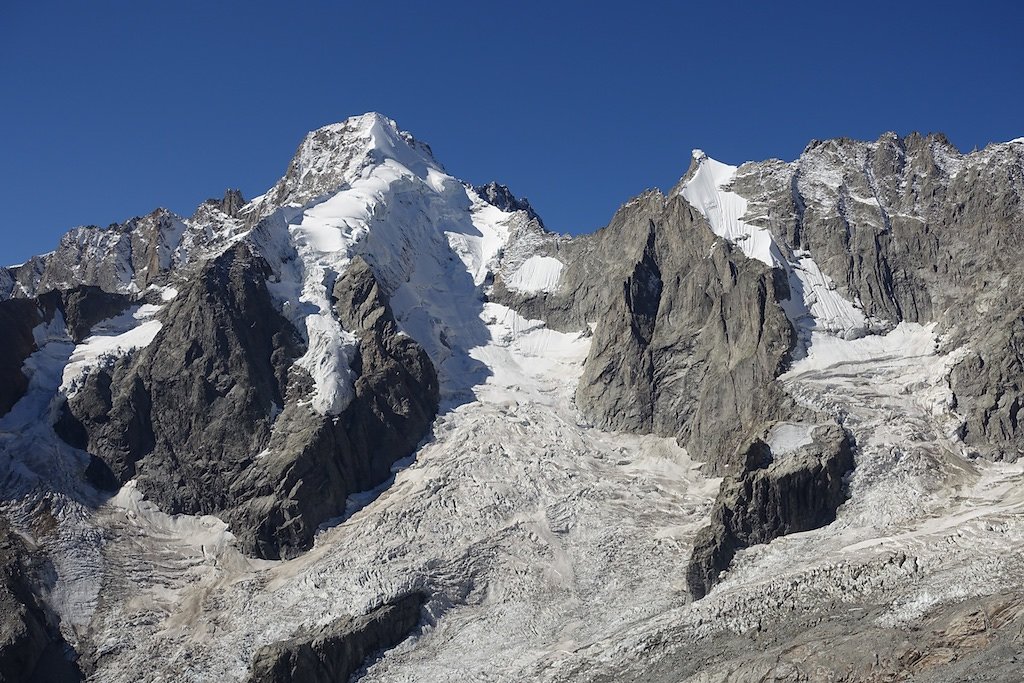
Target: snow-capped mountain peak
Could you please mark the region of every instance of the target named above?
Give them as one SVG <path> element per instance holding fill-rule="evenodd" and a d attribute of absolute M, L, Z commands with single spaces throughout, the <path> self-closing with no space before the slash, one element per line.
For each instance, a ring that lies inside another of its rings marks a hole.
<path fill-rule="evenodd" d="M 252 201 L 244 214 L 253 222 L 270 214 L 277 208 L 290 205 L 303 205 L 338 191 L 367 175 L 370 169 L 392 161 L 418 177 L 425 178 L 432 173 L 443 173 L 443 168 L 433 157 L 429 146 L 416 140 L 412 135 L 399 129 L 395 121 L 375 112 L 371 112 L 319 128 L 306 135 L 291 161 L 285 174 L 270 191 Z"/>
<path fill-rule="evenodd" d="M 373 112 L 318 129 L 305 137 L 283 178 L 269 192 L 250 203 L 241 213 L 255 229 L 249 240 L 275 271 L 271 289 L 285 315 L 306 338 L 309 351 L 297 363 L 310 372 L 316 386 L 313 405 L 322 414 L 339 414 L 352 398 L 351 368 L 357 340 L 340 326 L 334 311 L 331 288 L 355 256 L 365 260 L 393 304 L 399 325 L 422 344 L 440 370 L 443 390 L 462 391 L 461 369 L 449 371 L 449 358 L 467 353 L 454 342 L 471 323 L 463 319 L 479 297 L 477 288 L 485 282 L 510 234 L 508 222 L 516 214 L 525 222 L 533 217 L 532 208 L 513 199 L 501 206 L 444 171 L 427 146 L 400 129 L 395 122 Z M 443 282 L 449 298 L 442 302 L 431 294 Z"/>

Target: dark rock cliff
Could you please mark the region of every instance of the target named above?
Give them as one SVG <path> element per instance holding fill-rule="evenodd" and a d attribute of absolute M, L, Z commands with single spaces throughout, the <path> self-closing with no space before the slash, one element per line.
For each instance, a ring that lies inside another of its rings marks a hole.
<path fill-rule="evenodd" d="M 438 407 L 439 391 L 437 374 L 425 352 L 415 341 L 399 332 L 388 302 L 368 265 L 357 257 L 334 286 L 335 307 L 343 327 L 359 335 L 359 352 L 352 366 L 357 373 L 352 403 L 336 418 L 317 414 L 302 400 L 310 390 L 299 382 L 292 387 L 264 456 L 235 483 L 236 496 L 246 501 L 226 516 L 246 531 L 246 545 L 265 557 L 291 556 L 308 547 L 319 524 L 344 513 L 348 495 L 378 486 L 388 478 L 394 462 L 410 454 L 428 431 Z"/>
<path fill-rule="evenodd" d="M 82 341 L 96 323 L 119 314 L 129 306 L 131 301 L 127 296 L 105 292 L 97 287 L 77 286 L 63 291 L 50 291 L 33 298 L 0 300 L 0 355 L 0 416 L 8 412 L 27 390 L 29 379 L 22 371 L 25 360 L 37 349 L 33 331 L 38 325 L 51 322 L 58 313 L 62 316 L 68 336 L 75 342 Z"/>
<path fill-rule="evenodd" d="M 21 369 L 25 360 L 36 348 L 32 330 L 43 321 L 42 313 L 36 301 L 22 299 L 0 301 L 0 329 L 4 330 L 0 337 L 0 416 L 7 413 L 28 389 L 28 379 Z"/>
<path fill-rule="evenodd" d="M 82 680 L 76 664 L 69 658 L 70 649 L 59 632 L 57 618 L 37 594 L 31 575 L 31 566 L 34 560 L 25 542 L 10 528 L 6 519 L 0 517 L 0 681 L 15 683 L 22 681 L 46 681 L 62 683 Z"/>
<path fill-rule="evenodd" d="M 394 600 L 360 617 L 343 617 L 311 632 L 261 648 L 255 656 L 249 681 L 253 683 L 328 683 L 348 680 L 373 653 L 393 647 L 406 638 L 419 622 L 420 609 L 424 601 L 422 594 L 414 593 Z"/>
<path fill-rule="evenodd" d="M 702 598 L 718 581 L 720 573 L 729 567 L 736 553 L 743 548 L 765 543 L 784 535 L 818 528 L 832 522 L 838 508 L 846 498 L 842 477 L 854 467 L 854 444 L 851 434 L 838 425 L 822 425 L 813 432 L 813 443 L 793 453 L 776 456 L 764 441 L 756 440 L 744 451 L 745 467 L 741 475 L 727 477 L 723 482 L 712 512 L 710 525 L 698 533 L 687 569 L 687 584 L 694 599 Z"/>
<path fill-rule="evenodd" d="M 298 334 L 274 308 L 264 281 L 269 273 L 266 262 L 243 243 L 210 262 L 170 306 L 162 328 L 150 346 L 108 368 L 95 369 L 68 402 L 57 430 L 68 442 L 98 456 L 110 472 L 97 465 L 92 475 L 97 486 L 137 478 L 139 489 L 170 513 L 222 514 L 247 550 L 269 558 L 290 555 L 309 547 L 318 525 L 344 512 L 347 495 L 378 485 L 388 477 L 392 462 L 409 454 L 426 432 L 437 408 L 437 379 L 429 360 L 412 340 L 398 333 L 391 312 L 367 268 L 355 268 L 337 283 L 339 318 L 362 336 L 354 402 L 338 417 L 317 416 L 303 402 L 309 388 L 306 372 L 290 366 L 303 350 Z"/>

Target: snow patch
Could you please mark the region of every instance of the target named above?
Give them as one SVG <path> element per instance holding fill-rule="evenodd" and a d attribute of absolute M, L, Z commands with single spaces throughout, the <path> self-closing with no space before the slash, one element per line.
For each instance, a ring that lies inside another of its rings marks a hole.
<path fill-rule="evenodd" d="M 817 425 L 805 423 L 782 422 L 772 426 L 767 439 L 767 443 L 775 457 L 786 455 L 813 443 L 813 432 Z"/>
<path fill-rule="evenodd" d="M 545 256 L 531 256 L 524 261 L 509 278 L 508 285 L 510 289 L 524 293 L 533 293 L 550 292 L 556 289 L 559 283 L 564 264 L 557 259 Z"/>
<path fill-rule="evenodd" d="M 787 268 L 792 296 L 789 300 L 781 302 L 784 309 L 799 330 L 806 332 L 824 332 L 846 339 L 853 339 L 864 336 L 868 328 L 868 319 L 862 310 L 842 296 L 831 279 L 823 273 L 808 252 L 797 250 Z"/>
<path fill-rule="evenodd" d="M 156 504 L 146 499 L 138 489 L 134 479 L 127 482 L 109 502 L 113 506 L 121 510 L 130 524 L 146 528 L 148 534 L 164 538 L 175 538 L 179 544 L 200 550 L 205 556 L 214 559 L 222 555 L 235 539 L 228 529 L 228 525 L 217 517 L 210 515 L 197 516 L 181 514 L 172 515 L 162 512 Z"/>
<path fill-rule="evenodd" d="M 114 360 L 135 350 L 149 345 L 162 327 L 162 323 L 152 317 L 163 307 L 150 304 L 145 304 L 131 308 L 120 315 L 96 324 L 92 330 L 93 334 L 75 346 L 63 370 L 59 391 L 70 397 L 79 390 L 86 375 L 95 367 L 112 364 Z"/>
<path fill-rule="evenodd" d="M 171 301 L 179 295 L 179 290 L 173 287 L 169 286 L 159 287 L 156 288 L 159 292 L 161 300 L 165 302 Z"/>
<path fill-rule="evenodd" d="M 529 400 L 539 404 L 551 403 L 553 397 L 560 396 L 567 386 L 573 386 L 577 381 L 590 348 L 591 338 L 581 333 L 562 333 L 549 329 L 543 321 L 527 319 L 504 305 L 489 303 L 484 306 L 482 316 L 486 322 L 490 338 L 489 343 L 472 350 L 471 356 L 483 362 L 492 372 L 486 383 L 505 400 Z"/>
<path fill-rule="evenodd" d="M 756 259 L 772 267 L 783 267 L 786 261 L 768 230 L 750 225 L 741 220 L 747 209 L 747 200 L 733 192 L 723 189 L 735 179 L 737 167 L 721 163 L 703 154 L 697 157 L 698 149 L 693 154 L 699 165 L 693 176 L 682 188 L 680 192 L 687 201 L 707 218 L 715 234 L 737 245 L 748 258 Z"/>
<path fill-rule="evenodd" d="M 850 363 L 877 361 L 906 357 L 931 356 L 937 353 L 938 339 L 934 332 L 935 324 L 931 323 L 926 326 L 916 323 L 900 322 L 889 334 L 868 336 L 852 340 L 846 340 L 830 335 L 815 332 L 807 356 L 793 364 L 789 371 L 780 376 L 780 380 L 785 381 L 799 377 L 804 374 Z"/>

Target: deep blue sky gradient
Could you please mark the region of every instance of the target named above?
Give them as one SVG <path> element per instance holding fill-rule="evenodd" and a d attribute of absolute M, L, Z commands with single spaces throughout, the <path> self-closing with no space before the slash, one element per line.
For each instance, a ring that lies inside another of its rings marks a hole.
<path fill-rule="evenodd" d="M 552 230 L 579 233 L 604 225 L 622 202 L 648 187 L 670 187 L 686 169 L 693 146 L 727 162 L 798 155 L 810 139 L 838 136 L 873 139 L 885 131 L 944 131 L 961 150 L 1024 136 L 1024 10 L 1018 2 L 717 2 L 704 3 L 508 2 L 160 2 L 8 0 L 0 5 L 0 262 L 11 263 L 54 247 L 60 234 L 77 224 L 108 224 L 164 206 L 188 216 L 201 200 L 237 186 L 250 198 L 278 179 L 305 131 L 366 111 L 381 111 L 430 145 L 451 174 L 478 184 L 495 178 L 531 200 Z"/>

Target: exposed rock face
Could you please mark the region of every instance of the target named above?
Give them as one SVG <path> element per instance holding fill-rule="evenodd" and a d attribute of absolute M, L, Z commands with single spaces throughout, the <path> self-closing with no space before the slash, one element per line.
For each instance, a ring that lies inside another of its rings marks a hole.
<path fill-rule="evenodd" d="M 270 433 L 272 406 L 282 404 L 288 358 L 296 353 L 296 334 L 271 305 L 264 281 L 266 267 L 243 246 L 209 263 L 199 279 L 170 306 L 166 323 L 151 345 L 110 369 L 100 369 L 89 375 L 84 386 L 67 405 L 88 436 L 84 444 L 72 436 L 73 445 L 83 446 L 103 459 L 121 482 L 138 476 L 140 488 L 170 510 L 202 514 L 225 508 L 228 486 L 238 472 L 267 443 Z"/>
<path fill-rule="evenodd" d="M 85 339 L 94 325 L 103 320 L 114 317 L 124 311 L 131 303 L 131 298 L 125 295 L 108 292 L 94 286 L 79 286 L 59 292 L 58 305 L 63 315 L 66 324 L 68 335 L 74 342 L 78 343 Z"/>
<path fill-rule="evenodd" d="M 1021 374 L 1019 345 L 1015 341 L 1024 311 L 1024 264 L 1019 257 L 1024 224 L 1024 144 L 1010 142 L 962 156 L 943 135 L 899 137 L 889 132 L 870 144 L 846 139 L 811 142 L 797 161 L 788 164 L 775 160 L 741 166 L 732 190 L 749 199 L 748 220 L 771 231 L 794 249 L 809 250 L 824 273 L 830 276 L 848 299 L 860 302 L 868 314 L 891 322 L 937 322 L 950 335 L 951 343 L 974 349 L 953 375 L 959 412 L 965 416 L 966 444 L 987 456 L 1015 459 L 1024 449 L 1024 429 L 1019 426 Z"/>
<path fill-rule="evenodd" d="M 139 489 L 169 512 L 222 515 L 231 524 L 245 549 L 266 557 L 288 556 L 308 547 L 319 524 L 344 512 L 347 495 L 376 486 L 389 476 L 391 463 L 409 454 L 428 428 L 437 407 L 437 378 L 429 361 L 413 340 L 401 335 L 367 266 L 355 267 L 335 286 L 340 320 L 361 334 L 356 397 L 343 414 L 334 419 L 313 413 L 302 401 L 308 390 L 308 375 L 295 367 L 289 388 L 289 366 L 300 353 L 301 343 L 293 327 L 274 309 L 264 281 L 270 269 L 243 244 L 207 264 L 199 278 L 170 305 L 165 325 L 147 348 L 109 369 L 96 369 L 69 402 L 57 430 L 67 441 L 98 456 L 110 471 L 94 461 L 91 480 L 101 488 L 136 477 Z"/>
<path fill-rule="evenodd" d="M 0 292 L 4 296 L 33 296 L 43 292 L 69 289 L 81 285 L 96 286 L 108 292 L 137 293 L 158 280 L 171 268 L 173 255 L 187 227 L 181 219 L 165 209 L 158 209 L 150 214 L 104 228 L 93 226 L 75 228 L 63 236 L 56 250 L 46 255 L 34 257 L 21 266 L 11 269 L 15 283 L 11 292 Z"/>
<path fill-rule="evenodd" d="M 214 203 L 215 207 L 230 218 L 235 218 L 239 216 L 240 211 L 246 202 L 241 192 L 236 189 L 227 189 L 222 200 L 208 200 Z"/>
<path fill-rule="evenodd" d="M 549 240 L 546 251 L 567 263 L 556 292 L 525 296 L 508 290 L 502 282 L 496 282 L 494 298 L 507 302 L 528 317 L 542 318 L 559 329 L 578 329 L 596 321 L 593 344 L 576 394 L 580 407 L 599 427 L 672 436 L 707 463 L 709 473 L 737 472 L 736 449 L 750 435 L 748 426 L 783 417 L 794 409 L 773 381 L 786 363 L 794 341 L 794 332 L 778 301 L 789 297 L 788 285 L 778 272 L 748 258 L 714 236 L 705 219 L 680 197 L 650 192 L 623 206 L 606 229 L 565 244 Z"/>
<path fill-rule="evenodd" d="M 1024 452 L 1024 360 L 1024 317 L 1012 310 L 1009 315 L 991 328 L 988 335 L 974 344 L 977 350 L 971 352 L 953 368 L 950 378 L 950 385 L 958 402 L 957 408 L 966 414 L 961 436 L 965 444 L 975 451 L 991 459 L 1016 461 Z"/>
<path fill-rule="evenodd" d="M 365 660 L 375 652 L 393 647 L 406 638 L 419 622 L 419 615 L 424 599 L 422 595 L 413 593 L 383 605 L 360 617 L 343 617 L 310 633 L 264 647 L 257 652 L 249 680 L 253 683 L 331 683 L 337 681 L 345 681 L 362 666 Z"/>
<path fill-rule="evenodd" d="M 75 664 L 66 657 L 67 644 L 61 636 L 57 627 L 56 618 L 36 594 L 29 574 L 30 554 L 23 541 L 9 527 L 6 519 L 0 517 L 0 681 L 27 681 L 31 680 L 61 682 L 82 680 Z"/>
<path fill-rule="evenodd" d="M 502 210 L 507 212 L 522 211 L 531 219 L 536 220 L 540 225 L 544 225 L 539 216 L 526 198 L 519 198 L 512 194 L 509 187 L 493 181 L 484 185 L 477 186 L 473 188 L 482 199 Z"/>
<path fill-rule="evenodd" d="M 872 144 L 845 139 L 812 142 L 796 162 L 767 161 L 743 164 L 730 188 L 749 202 L 745 222 L 771 230 L 788 258 L 797 250 L 807 251 L 848 300 L 858 302 L 869 317 L 890 323 L 937 321 L 955 344 L 975 348 L 952 378 L 968 445 L 987 456 L 1015 459 L 1024 449 L 1024 428 L 1020 427 L 1020 362 L 1013 335 L 997 343 L 989 337 L 990 328 L 1015 329 L 1024 315 L 1024 267 L 1018 255 L 1024 220 L 1024 144 L 1002 144 L 963 156 L 941 135 L 899 137 L 888 133 Z M 776 273 L 759 284 L 746 270 L 768 271 L 759 264 L 738 267 L 743 258 L 727 249 L 714 249 L 702 217 L 677 207 L 679 184 L 667 199 L 650 192 L 626 204 L 605 230 L 569 241 L 532 233 L 517 237 L 537 253 L 558 258 L 566 264 L 558 291 L 525 294 L 509 290 L 498 278 L 493 298 L 560 329 L 578 329 L 589 322 L 597 322 L 594 348 L 580 389 L 580 406 L 599 426 L 676 435 L 715 472 L 726 472 L 717 463 L 737 440 L 718 436 L 729 424 L 714 415 L 739 415 L 747 425 L 759 422 L 743 398 L 754 388 L 765 419 L 784 416 L 770 383 L 787 358 L 777 349 L 790 343 L 777 304 L 789 297 L 788 284 Z M 703 400 L 672 385 L 688 373 L 672 356 L 683 350 L 694 357 L 693 365 L 718 369 Z M 733 301 L 720 299 L 720 324 L 705 326 L 718 292 L 736 291 Z M 621 287 L 635 288 L 645 274 L 658 274 L 648 295 L 616 290 Z M 692 334 L 696 330 L 719 330 L 717 345 L 704 347 Z M 635 315 L 654 315 L 654 324 L 637 327 Z M 708 421 L 693 413 L 695 404 L 707 407 Z M 763 350 L 753 353 L 747 340 L 757 340 Z"/>
<path fill-rule="evenodd" d="M 131 302 L 127 296 L 107 293 L 95 287 L 80 286 L 61 292 L 48 292 L 36 298 L 0 300 L 0 329 L 4 330 L 0 338 L 0 416 L 8 412 L 28 388 L 28 379 L 22 371 L 23 364 L 30 354 L 37 350 L 33 330 L 40 324 L 51 321 L 58 312 L 63 316 L 69 337 L 78 342 L 85 338 L 95 323 L 121 313 Z"/>
<path fill-rule="evenodd" d="M 345 433 L 356 451 L 381 453 L 386 466 L 410 453 L 425 433 L 437 410 L 439 390 L 437 374 L 429 358 L 419 344 L 399 331 L 389 304 L 373 272 L 362 258 L 356 257 L 334 287 L 335 308 L 343 327 L 359 334 L 359 355 L 355 365 L 359 373 L 355 386 L 355 399 L 344 415 Z M 383 479 L 371 471 L 370 479 L 377 481 Z"/>
<path fill-rule="evenodd" d="M 368 265 L 358 257 L 334 286 L 335 307 L 344 328 L 359 334 L 359 353 L 353 367 L 359 374 L 354 386 L 354 399 L 336 419 L 317 414 L 301 401 L 311 388 L 300 383 L 291 387 L 287 404 L 276 425 L 265 456 L 234 485 L 246 502 L 227 516 L 241 528 L 254 530 L 244 535 L 245 545 L 264 557 L 291 556 L 309 547 L 318 524 L 344 513 L 348 495 L 378 486 L 389 477 L 392 463 L 410 454 L 427 432 L 438 408 L 439 392 L 437 373 L 423 349 L 409 337 L 399 333 L 388 302 Z"/>
<path fill-rule="evenodd" d="M 42 313 L 34 300 L 0 300 L 0 329 L 4 330 L 0 338 L 0 416 L 7 413 L 24 394 L 28 387 L 28 379 L 22 371 L 23 362 L 36 348 L 32 330 L 42 321 Z"/>
<path fill-rule="evenodd" d="M 819 426 L 813 433 L 813 443 L 775 458 L 765 441 L 755 440 L 745 451 L 745 467 L 742 475 L 725 478 L 711 515 L 711 524 L 698 534 L 687 570 L 688 586 L 695 600 L 703 597 L 718 581 L 719 574 L 728 568 L 737 551 L 750 546 L 766 543 L 780 536 L 818 528 L 833 521 L 839 506 L 845 499 L 842 476 L 854 467 L 854 446 L 852 436 L 837 424 Z"/>

